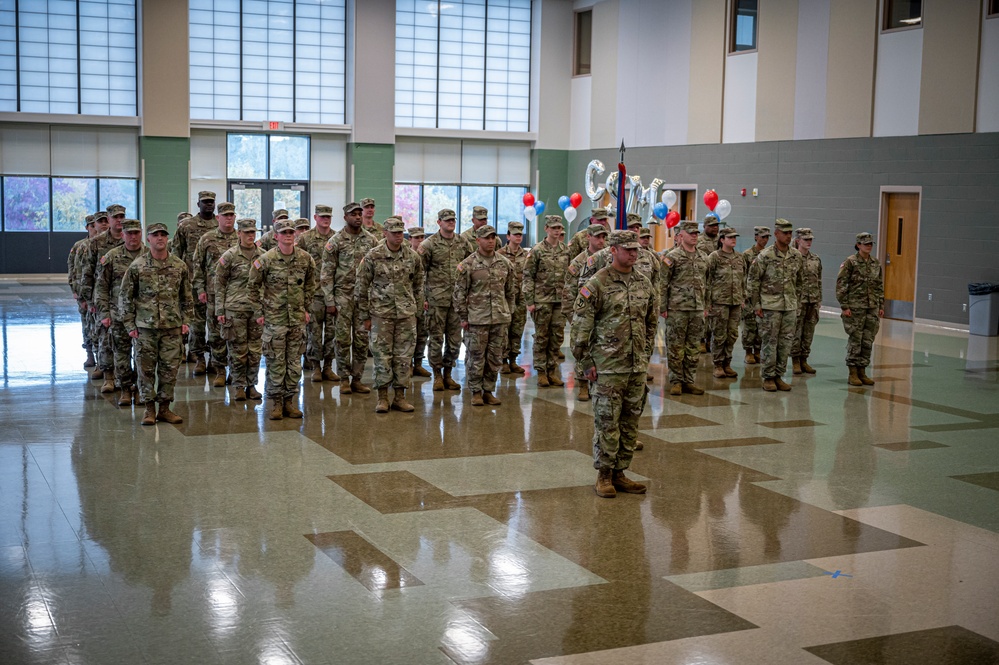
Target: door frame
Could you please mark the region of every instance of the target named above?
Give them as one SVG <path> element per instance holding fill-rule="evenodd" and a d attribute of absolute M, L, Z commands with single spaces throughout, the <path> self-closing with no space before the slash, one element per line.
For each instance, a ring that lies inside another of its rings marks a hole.
<path fill-rule="evenodd" d="M 919 254 L 919 248 L 921 236 L 922 205 L 923 201 L 922 186 L 882 185 L 879 190 L 878 230 L 876 240 L 876 255 L 884 270 L 887 249 L 882 241 L 887 235 L 887 195 L 913 193 L 918 195 L 917 214 L 918 218 L 916 244 L 916 252 L 914 272 L 913 297 L 913 308 L 911 321 L 915 322 L 919 304 L 918 292 Z M 886 317 L 890 314 L 886 310 Z"/>

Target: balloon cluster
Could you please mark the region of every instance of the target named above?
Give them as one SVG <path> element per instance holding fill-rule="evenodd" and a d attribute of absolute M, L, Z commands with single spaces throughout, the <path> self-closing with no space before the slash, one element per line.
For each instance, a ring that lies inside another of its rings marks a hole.
<path fill-rule="evenodd" d="M 523 202 L 525 206 L 524 213 L 524 217 L 529 221 L 533 221 L 540 215 L 544 213 L 545 207 L 545 202 L 535 199 L 534 195 L 528 192 L 523 196 Z"/>
<path fill-rule="evenodd" d="M 558 204 L 563 212 L 566 221 L 570 223 L 574 221 L 577 216 L 577 211 L 576 209 L 582 201 L 581 195 L 577 192 L 569 196 L 563 195 L 558 200 Z"/>
<path fill-rule="evenodd" d="M 656 203 L 653 208 L 653 216 L 660 220 L 665 220 L 667 228 L 673 228 L 680 222 L 680 214 L 676 211 L 668 210 L 675 205 L 677 200 L 677 194 L 672 190 L 667 189 L 663 192 L 660 202 Z"/>
<path fill-rule="evenodd" d="M 719 200 L 717 193 L 713 190 L 707 190 L 704 195 L 704 202 L 706 206 L 719 220 L 723 220 L 730 215 L 732 208 L 731 203 L 726 200 Z"/>

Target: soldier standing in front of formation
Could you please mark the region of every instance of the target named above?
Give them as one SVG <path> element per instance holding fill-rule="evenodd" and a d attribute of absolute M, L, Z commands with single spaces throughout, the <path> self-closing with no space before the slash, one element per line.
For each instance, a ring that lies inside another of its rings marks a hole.
<path fill-rule="evenodd" d="M 132 402 L 139 403 L 136 382 L 136 374 L 133 364 L 133 348 L 132 339 L 125 327 L 119 300 L 123 278 L 130 264 L 147 250 L 143 247 L 141 221 L 133 219 L 127 219 L 122 222 L 124 244 L 112 249 L 100 259 L 96 284 L 96 304 L 101 325 L 109 331 L 114 362 L 114 380 L 119 393 L 118 406 L 130 406 Z"/>
<path fill-rule="evenodd" d="M 238 238 L 234 227 L 235 221 L 235 207 L 233 203 L 225 202 L 218 205 L 216 218 L 218 227 L 206 233 L 199 238 L 195 249 L 193 287 L 196 301 L 205 306 L 211 367 L 215 374 L 213 387 L 223 387 L 227 384 L 226 369 L 228 363 L 226 341 L 221 337 L 215 304 L 215 275 L 220 257 L 229 249 L 238 244 Z"/>
<path fill-rule="evenodd" d="M 814 236 L 810 228 L 798 228 L 796 232 L 796 247 L 803 257 L 803 274 L 801 291 L 799 297 L 799 307 L 796 319 L 796 330 L 791 351 L 793 374 L 815 374 L 816 370 L 807 363 L 816 326 L 819 320 L 819 313 L 822 297 L 822 265 L 820 257 L 810 251 Z"/>
<path fill-rule="evenodd" d="M 569 260 L 566 247 L 559 239 L 564 227 L 562 219 L 559 215 L 545 215 L 545 239 L 532 248 L 524 269 L 523 284 L 523 293 L 527 311 L 531 314 L 535 329 L 533 351 L 534 366 L 539 387 L 564 386 L 558 367 L 560 348 L 564 338 L 565 314 L 562 310 L 562 298 L 566 271 Z"/>
<path fill-rule="evenodd" d="M 370 332 L 370 342 L 374 365 L 374 386 L 377 391 L 376 414 L 389 412 L 388 387 L 393 386 L 394 396 L 391 408 L 403 412 L 414 412 L 414 406 L 406 400 L 405 393 L 410 384 L 416 333 L 416 316 L 422 314 L 424 275 L 420 258 L 404 240 L 405 224 L 400 218 L 388 218 L 383 225 L 385 239 L 366 254 L 358 267 L 355 292 L 356 314 L 364 329 Z"/>
<path fill-rule="evenodd" d="M 705 310 L 707 311 L 708 323 L 713 341 L 712 350 L 714 367 L 713 376 L 717 378 L 737 378 L 737 374 L 731 367 L 734 346 L 739 334 L 739 324 L 745 299 L 745 287 L 746 279 L 744 258 L 735 249 L 736 240 L 739 235 L 733 228 L 726 228 L 720 231 L 721 248 L 710 254 L 707 261 Z"/>
<path fill-rule="evenodd" d="M 294 222 L 286 219 L 276 222 L 274 227 L 278 245 L 253 261 L 249 273 L 247 290 L 259 324 L 263 326 L 262 345 L 267 364 L 265 392 L 272 401 L 271 420 L 279 420 L 285 417 L 302 418 L 304 413 L 296 407 L 299 383 L 302 375 L 301 359 L 304 348 L 304 332 L 310 318 L 309 309 L 317 285 L 315 264 L 309 253 L 295 247 Z"/>
<path fill-rule="evenodd" d="M 434 376 L 433 391 L 460 390 L 460 385 L 451 377 L 458 355 L 461 342 L 461 326 L 453 302 L 453 296 L 457 265 L 472 252 L 466 241 L 455 234 L 455 212 L 449 209 L 443 209 L 438 212 L 439 231 L 425 239 L 419 248 L 425 274 L 425 297 L 429 338 L 428 353 Z"/>
<path fill-rule="evenodd" d="M 83 347 L 87 352 L 87 358 L 84 364 L 85 369 L 96 365 L 87 318 L 87 307 L 85 301 L 81 301 L 77 275 L 77 262 L 81 254 L 86 251 L 88 241 L 97 234 L 93 215 L 87 215 L 85 219 L 85 228 L 87 232 L 87 237 L 78 240 L 71 248 L 67 257 L 67 280 L 80 314 L 83 339 Z"/>
<path fill-rule="evenodd" d="M 315 382 L 331 381 L 339 383 L 340 377 L 334 371 L 335 346 L 334 315 L 328 315 L 322 290 L 318 288 L 310 305 L 310 320 L 307 332 L 308 337 L 306 349 L 307 360 L 313 369 L 311 380 Z M 332 206 L 317 203 L 314 209 L 315 227 L 304 232 L 296 241 L 297 246 L 311 255 L 317 267 L 321 270 L 324 247 L 334 236 L 331 228 Z"/>
<path fill-rule="evenodd" d="M 572 258 L 567 268 L 563 296 L 563 309 L 570 320 L 570 340 L 572 333 L 572 317 L 571 310 L 580 288 L 587 282 L 582 277 L 587 261 L 595 254 L 603 249 L 609 232 L 603 225 L 593 224 L 581 231 L 587 241 L 587 247 Z M 583 368 L 578 361 L 574 365 L 574 373 L 577 386 L 577 401 L 587 401 L 591 400 L 589 381 L 584 377 Z"/>
<path fill-rule="evenodd" d="M 758 364 L 760 360 L 760 353 L 761 345 L 758 319 L 749 299 L 749 293 L 747 288 L 742 318 L 742 345 L 746 355 L 745 360 L 746 365 Z M 749 270 L 753 261 L 766 247 L 770 238 L 770 228 L 763 226 L 755 226 L 754 231 L 754 245 L 742 253 L 746 278 L 748 283 Z"/>
<path fill-rule="evenodd" d="M 171 245 L 171 252 L 187 264 L 192 284 L 195 276 L 195 254 L 198 242 L 202 236 L 218 226 L 214 216 L 215 206 L 215 193 L 210 191 L 200 191 L 198 205 L 199 211 L 196 216 L 186 218 L 179 223 Z M 188 362 L 196 362 L 194 374 L 200 376 L 207 373 L 205 354 L 207 350 L 207 305 L 199 300 L 194 305 L 194 316 L 191 322 L 188 343 Z"/>
<path fill-rule="evenodd" d="M 514 266 L 514 274 L 516 295 L 507 336 L 507 342 L 504 348 L 504 361 L 501 369 L 501 373 L 525 374 L 525 370 L 517 362 L 521 349 L 523 332 L 526 325 L 527 313 L 522 291 L 523 273 L 529 254 L 522 246 L 524 226 L 521 222 L 512 221 L 508 222 L 507 244 L 498 249 L 498 253 L 508 259 Z"/>
<path fill-rule="evenodd" d="M 427 315 L 425 304 L 424 295 L 421 291 L 417 296 L 416 331 L 416 340 L 413 361 L 412 377 L 430 378 L 431 373 L 422 366 L 426 351 L 428 338 Z M 419 247 L 425 238 L 425 230 L 421 227 L 411 227 L 408 231 L 408 241 L 411 248 L 419 255 Z M 420 256 L 421 268 L 425 275 L 422 256 Z"/>
<path fill-rule="evenodd" d="M 259 372 L 262 349 L 262 325 L 257 322 L 257 314 L 251 301 L 248 287 L 250 266 L 265 252 L 255 244 L 256 220 L 247 218 L 236 221 L 239 243 L 228 250 L 220 257 L 215 275 L 215 313 L 223 338 L 226 342 L 230 376 L 234 387 L 234 401 L 257 400 L 263 397 L 255 387 Z"/>
<path fill-rule="evenodd" d="M 663 316 L 666 320 L 666 333 L 670 394 L 675 396 L 684 393 L 701 395 L 705 392 L 694 384 L 699 356 L 699 344 L 704 335 L 705 279 L 707 256 L 697 249 L 699 231 L 696 222 L 687 221 L 680 224 L 679 243 L 663 257 Z"/>
<path fill-rule="evenodd" d="M 356 314 L 355 303 L 356 270 L 362 259 L 376 245 L 376 239 L 362 227 L 362 206 L 356 202 L 350 202 L 343 207 L 345 226 L 330 239 L 324 247 L 320 281 L 328 316 L 335 316 L 335 352 L 340 373 L 340 394 L 368 394 L 371 390 L 361 380 L 368 352 L 369 334 Z"/>
<path fill-rule="evenodd" d="M 169 405 L 173 401 L 176 378 L 183 354 L 184 337 L 189 331 L 188 323 L 195 313 L 188 266 L 178 257 L 170 254 L 168 247 L 169 238 L 166 224 L 154 223 L 147 227 L 148 251 L 130 264 L 122 280 L 120 302 L 124 326 L 134 343 L 138 378 L 139 400 L 146 406 L 141 425 L 153 425 L 158 421 L 176 425 L 184 420 L 170 410 Z M 159 410 L 154 409 L 159 401 Z"/>
<path fill-rule="evenodd" d="M 113 204 L 107 207 L 108 218 L 110 222 L 108 229 L 96 237 L 89 243 L 84 272 L 84 292 L 88 297 L 88 307 L 93 316 L 98 350 L 97 359 L 98 366 L 91 378 L 104 378 L 101 393 L 111 393 L 115 391 L 113 350 L 109 328 L 101 324 L 96 305 L 96 279 L 100 260 L 108 251 L 123 244 L 122 223 L 125 216 L 125 209 L 122 205 Z"/>
<path fill-rule="evenodd" d="M 629 467 L 634 454 L 639 420 L 644 409 L 648 389 L 646 385 L 650 348 L 656 332 L 658 306 L 654 289 L 648 279 L 633 269 L 639 250 L 638 238 L 632 231 L 613 231 L 610 238 L 613 260 L 611 265 L 597 272 L 579 291 L 575 302 L 572 335 L 572 352 L 584 369 L 585 377 L 595 384 L 593 393 L 594 433 L 594 467 L 599 471 L 594 490 L 599 497 L 614 498 L 617 491 L 640 494 L 646 492 L 646 486 L 628 479 L 624 472 Z"/>
<path fill-rule="evenodd" d="M 859 233 L 856 237 L 856 253 L 847 257 L 840 267 L 836 283 L 836 296 L 842 310 L 841 318 L 848 338 L 846 362 L 849 370 L 849 384 L 854 386 L 875 384 L 874 380 L 866 375 L 866 369 L 869 365 L 874 341 L 880 326 L 880 320 L 884 315 L 884 286 L 882 265 L 872 254 L 874 241 L 871 233 Z"/>
<path fill-rule="evenodd" d="M 454 304 L 462 327 L 466 332 L 465 340 L 467 348 L 466 371 L 473 406 L 498 405 L 502 402 L 493 395 L 507 340 L 509 326 L 516 297 L 516 282 L 513 264 L 495 250 L 497 234 L 491 225 L 485 224 L 476 229 L 476 250 L 457 266 L 457 277 L 453 295 Z"/>
<path fill-rule="evenodd" d="M 798 295 L 801 290 L 803 261 L 800 253 L 790 245 L 794 225 L 784 219 L 777 219 L 774 228 L 775 244 L 763 250 L 751 264 L 748 287 L 752 307 L 760 321 L 760 334 L 762 341 L 762 366 L 763 390 L 770 392 L 791 390 L 791 386 L 782 380 L 793 342 L 798 310 Z"/>

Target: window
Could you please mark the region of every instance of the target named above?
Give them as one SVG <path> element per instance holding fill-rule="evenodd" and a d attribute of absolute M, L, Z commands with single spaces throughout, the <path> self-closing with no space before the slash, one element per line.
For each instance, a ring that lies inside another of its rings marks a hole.
<path fill-rule="evenodd" d="M 345 0 L 190 0 L 190 48 L 191 118 L 200 119 L 237 120 L 270 120 L 288 122 L 340 124 L 344 123 L 346 17 Z"/>
<path fill-rule="evenodd" d="M 734 0 L 732 7 L 731 36 L 730 53 L 757 50 L 758 19 L 758 0 Z"/>
<path fill-rule="evenodd" d="M 5 231 L 49 231 L 49 179 L 29 177 L 3 177 L 3 211 Z"/>
<path fill-rule="evenodd" d="M 531 0 L 397 0 L 396 25 L 396 125 L 402 127 L 505 131 L 529 131 Z"/>
<path fill-rule="evenodd" d="M 15 112 L 135 116 L 137 107 L 136 14 L 135 0 L 90 0 L 35 2 L 1 0 L 0 5 L 0 111 Z"/>
<path fill-rule="evenodd" d="M 882 30 L 889 30 L 921 26 L 922 0 L 885 0 Z"/>
<path fill-rule="evenodd" d="M 999 0 L 988 0 L 988 6 L 987 17 L 991 18 L 999 16 Z"/>
<path fill-rule="evenodd" d="M 592 10 L 576 12 L 575 17 L 574 62 L 573 76 L 591 75 L 592 24 Z"/>
<path fill-rule="evenodd" d="M 124 178 L 88 178 L 4 176 L 2 180 L 3 188 L 3 230 L 9 232 L 83 232 L 85 217 L 112 204 L 125 205 L 127 217 L 138 218 L 138 188 L 136 180 Z"/>
<path fill-rule="evenodd" d="M 310 155 L 309 137 L 301 136 L 252 134 L 227 134 L 227 174 L 229 179 L 274 180 L 309 180 L 309 169 Z"/>
<path fill-rule="evenodd" d="M 471 227 L 472 210 L 474 206 L 483 206 L 489 210 L 489 221 L 500 234 L 507 234 L 509 221 L 523 221 L 523 197 L 529 188 L 525 186 L 497 186 L 396 183 L 394 187 L 394 214 L 401 215 L 407 228 L 422 226 L 428 235 L 438 231 L 437 212 L 445 207 L 455 210 L 458 221 L 455 232 L 460 233 Z"/>
<path fill-rule="evenodd" d="M 52 178 L 52 197 L 53 231 L 70 231 L 75 232 L 81 230 L 81 222 L 87 215 L 92 214 L 97 210 L 97 187 L 96 180 L 91 178 Z M 126 210 L 132 210 L 134 216 L 134 208 Z"/>

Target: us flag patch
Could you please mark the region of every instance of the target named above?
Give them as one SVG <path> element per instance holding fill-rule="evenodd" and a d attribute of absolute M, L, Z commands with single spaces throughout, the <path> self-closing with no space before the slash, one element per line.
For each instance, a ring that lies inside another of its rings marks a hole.
<path fill-rule="evenodd" d="M 591 295 L 591 293 L 588 289 L 588 288 L 584 286 L 580 289 L 580 293 L 583 297 L 588 299 Z"/>
<path fill-rule="evenodd" d="M 253 263 L 253 266 L 258 270 L 262 269 L 261 268 L 261 265 L 259 260 L 255 260 Z"/>

